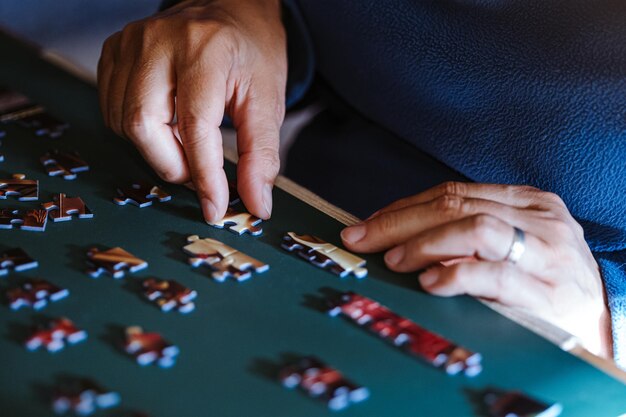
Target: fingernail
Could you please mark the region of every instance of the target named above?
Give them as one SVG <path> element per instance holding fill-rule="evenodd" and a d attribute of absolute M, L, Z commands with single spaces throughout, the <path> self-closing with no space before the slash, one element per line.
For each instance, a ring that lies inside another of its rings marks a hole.
<path fill-rule="evenodd" d="M 380 212 L 380 210 L 379 210 L 375 212 L 370 215 L 366 220 L 369 220 L 377 216 Z"/>
<path fill-rule="evenodd" d="M 439 276 L 439 272 L 435 269 L 431 268 L 419 275 L 419 280 L 422 287 L 427 287 L 431 286 L 437 282 Z"/>
<path fill-rule="evenodd" d="M 270 218 L 273 204 L 272 191 L 273 188 L 271 184 L 267 184 L 264 186 L 263 193 L 263 201 L 264 207 L 266 211 L 266 218 Z"/>
<path fill-rule="evenodd" d="M 214 223 L 220 220 L 218 217 L 217 213 L 217 209 L 213 203 L 207 198 L 202 198 L 201 202 L 204 214 L 207 222 Z"/>
<path fill-rule="evenodd" d="M 400 263 L 403 259 L 405 254 L 405 248 L 402 244 L 402 246 L 398 246 L 387 252 L 385 256 L 385 262 L 389 265 L 396 265 Z"/>
<path fill-rule="evenodd" d="M 342 239 L 348 243 L 352 244 L 357 242 L 361 240 L 366 234 L 366 226 L 362 224 L 351 226 L 342 230 L 341 235 Z"/>

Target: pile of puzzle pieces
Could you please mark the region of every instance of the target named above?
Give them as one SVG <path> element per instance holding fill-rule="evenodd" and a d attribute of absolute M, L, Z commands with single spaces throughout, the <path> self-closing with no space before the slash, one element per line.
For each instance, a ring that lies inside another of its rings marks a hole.
<path fill-rule="evenodd" d="M 48 219 L 51 218 L 54 222 L 71 220 L 74 214 L 79 218 L 93 218 L 93 214 L 80 197 L 68 197 L 63 192 L 53 195 L 53 201 L 42 204 L 42 208 L 23 209 L 19 208 L 0 208 L 0 229 L 7 229 L 18 228 L 29 231 L 45 231 Z M 29 180 L 22 174 L 16 174 L 10 179 L 0 179 L 0 199 L 5 199 L 9 196 L 13 196 L 22 201 L 30 201 L 39 199 L 39 182 L 35 180 Z"/>

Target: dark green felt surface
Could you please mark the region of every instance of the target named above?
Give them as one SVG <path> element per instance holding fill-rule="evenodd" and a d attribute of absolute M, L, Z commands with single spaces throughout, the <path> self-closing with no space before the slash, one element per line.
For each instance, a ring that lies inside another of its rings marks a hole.
<path fill-rule="evenodd" d="M 475 416 L 466 391 L 491 385 L 519 389 L 540 397 L 563 402 L 566 416 L 615 416 L 626 410 L 625 386 L 469 298 L 439 299 L 419 293 L 414 275 L 396 275 L 385 270 L 379 256 L 368 257 L 370 276 L 362 281 L 340 278 L 311 266 L 278 248 L 283 232 L 314 233 L 336 244 L 341 224 L 281 191 L 276 191 L 273 219 L 265 224 L 263 237 L 238 236 L 204 225 L 195 196 L 183 187 L 166 186 L 173 195 L 173 201 L 143 209 L 115 206 L 111 201 L 116 185 L 131 179 L 150 179 L 154 176 L 132 148 L 104 129 L 100 120 L 95 89 L 36 58 L 32 52 L 0 35 L 0 83 L 24 92 L 73 125 L 60 141 L 36 137 L 12 125 L 1 149 L 7 158 L 0 166 L 0 178 L 19 171 L 41 181 L 41 203 L 57 191 L 82 197 L 94 212 L 96 218 L 49 225 L 45 233 L 0 230 L 0 249 L 21 246 L 41 262 L 38 269 L 0 279 L 2 289 L 24 277 L 41 277 L 70 289 L 71 296 L 36 313 L 28 310 L 14 312 L 0 304 L 0 416 L 48 416 L 46 394 L 56 375 L 90 376 L 122 395 L 122 407 L 98 415 L 122 416 L 124 410 L 145 410 L 152 416 L 297 417 L 330 415 L 323 404 L 282 388 L 273 377 L 277 361 L 285 354 L 315 354 L 371 390 L 371 399 L 338 414 L 345 416 Z M 477 378 L 450 377 L 408 356 L 340 318 L 330 318 L 316 309 L 321 288 L 358 291 L 467 347 L 483 353 L 485 371 Z M 190 233 L 218 239 L 272 265 L 270 271 L 241 284 L 230 282 L 218 284 L 207 277 L 207 270 L 190 268 L 181 249 Z M 134 324 L 159 332 L 182 349 L 175 368 L 140 367 L 114 346 L 123 326 Z M 66 315 L 89 332 L 89 340 L 55 354 L 27 352 L 21 343 L 33 317 Z M 199 291 L 196 311 L 189 315 L 165 314 L 142 299 L 136 289 L 140 279 L 149 276 L 175 279 Z M 119 245 L 149 262 L 149 269 L 117 282 L 106 275 L 95 281 L 84 273 L 86 250 L 93 244 L 103 248 Z M 37 159 L 50 147 L 79 150 L 92 168 L 74 181 L 47 177 Z M 0 207 L 31 207 L 39 203 L 19 203 L 11 199 L 0 202 Z"/>

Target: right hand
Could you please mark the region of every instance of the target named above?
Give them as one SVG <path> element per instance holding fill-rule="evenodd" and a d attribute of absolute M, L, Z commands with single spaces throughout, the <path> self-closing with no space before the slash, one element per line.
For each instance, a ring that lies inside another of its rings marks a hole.
<path fill-rule="evenodd" d="M 205 219 L 213 223 L 223 218 L 228 204 L 228 188 L 223 166 L 222 138 L 219 128 L 225 112 L 230 116 L 237 131 L 238 163 L 238 190 L 247 208 L 252 214 L 265 219 L 270 218 L 272 206 L 272 186 L 279 169 L 278 147 L 279 129 L 284 118 L 285 92 L 287 73 L 286 39 L 281 19 L 280 0 L 188 0 L 151 17 L 131 23 L 105 41 L 98 68 L 98 83 L 101 106 L 105 123 L 118 134 L 131 140 L 163 180 L 176 183 L 193 182 L 199 197 Z M 171 125 L 176 114 L 177 126 Z"/>

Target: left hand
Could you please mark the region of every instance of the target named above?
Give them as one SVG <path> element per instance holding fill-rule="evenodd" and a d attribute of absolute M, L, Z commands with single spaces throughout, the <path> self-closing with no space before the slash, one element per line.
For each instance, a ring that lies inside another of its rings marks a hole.
<path fill-rule="evenodd" d="M 386 250 L 385 261 L 390 269 L 399 272 L 410 272 L 429 268 L 418 277 L 426 292 L 442 296 L 465 294 L 496 301 L 506 305 L 520 307 L 564 329 L 580 339 L 585 347 L 593 353 L 607 357 L 611 355 L 610 321 L 599 268 L 584 239 L 583 229 L 573 218 L 562 200 L 556 195 L 532 187 L 450 182 L 396 202 L 372 215 L 369 219 L 342 232 L 342 239 L 347 248 L 356 252 L 376 252 Z M 514 236 L 514 226 L 525 233 L 525 251 L 516 264 L 506 261 Z M 460 258 L 474 258 L 472 262 L 446 262 Z"/>

